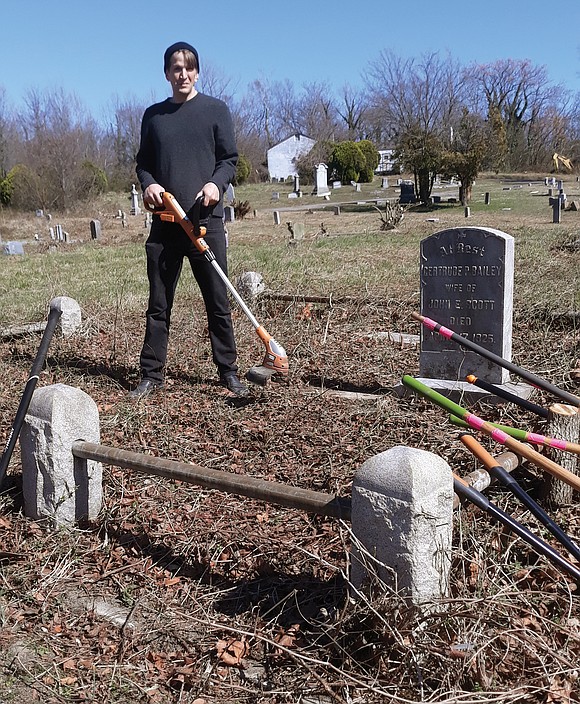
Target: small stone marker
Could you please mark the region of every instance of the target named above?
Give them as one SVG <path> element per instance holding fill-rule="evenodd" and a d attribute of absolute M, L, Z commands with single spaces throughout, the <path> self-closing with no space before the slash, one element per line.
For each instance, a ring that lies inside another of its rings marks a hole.
<path fill-rule="evenodd" d="M 26 515 L 36 520 L 46 520 L 52 527 L 71 526 L 81 519 L 95 520 L 100 510 L 102 501 L 102 468 L 99 462 L 89 461 L 85 472 L 80 471 L 71 450 L 73 442 L 80 439 L 96 443 L 100 443 L 99 414 L 95 403 L 83 390 L 60 384 L 35 389 L 26 417 L 21 436 L 23 491 Z"/>
<path fill-rule="evenodd" d="M 445 460 L 427 451 L 401 446 L 397 446 L 368 459 L 355 474 L 352 490 L 352 530 L 368 554 L 364 556 L 358 546 L 354 544 L 351 562 L 351 581 L 356 588 L 366 591 L 372 585 L 374 572 L 383 581 L 418 606 L 431 604 L 448 594 L 451 559 L 453 511 L 453 481 L 451 469 Z"/>
<path fill-rule="evenodd" d="M 262 293 L 266 290 L 266 287 L 261 274 L 257 272 L 244 272 L 236 279 L 236 288 L 240 294 L 245 300 L 254 301 Z"/>
<path fill-rule="evenodd" d="M 132 188 L 130 197 L 131 201 L 131 207 L 130 214 L 134 216 L 140 214 L 141 210 L 139 206 L 139 195 L 136 189 L 134 184 L 132 184 Z"/>
<path fill-rule="evenodd" d="M 101 235 L 101 224 L 99 220 L 94 219 L 90 221 L 90 231 L 92 240 L 96 240 L 100 239 Z"/>
<path fill-rule="evenodd" d="M 490 194 L 491 193 L 487 192 L 485 194 L 485 205 L 489 205 L 491 201 L 490 198 Z"/>
<path fill-rule="evenodd" d="M 62 334 L 65 338 L 72 335 L 81 327 L 82 321 L 82 315 L 80 307 L 78 303 L 75 299 L 65 296 L 61 296 L 51 299 L 50 306 L 51 309 L 57 309 L 61 311 L 60 324 Z"/>
<path fill-rule="evenodd" d="M 327 177 L 328 169 L 327 165 L 323 163 L 319 163 L 319 164 L 315 166 L 315 196 L 324 196 L 330 193 L 328 186 L 328 181 Z"/>
<path fill-rule="evenodd" d="M 304 223 L 300 222 L 296 223 L 288 222 L 287 226 L 290 233 L 290 245 L 296 245 L 298 241 L 303 240 L 305 233 L 305 227 Z"/>
<path fill-rule="evenodd" d="M 400 195 L 399 202 L 402 204 L 411 204 L 416 202 L 415 188 L 413 183 L 405 182 L 401 182 L 400 187 Z"/>
<path fill-rule="evenodd" d="M 274 217 L 274 224 L 276 225 L 280 225 L 281 220 L 280 219 L 280 212 L 278 211 L 274 211 L 273 215 Z"/>
<path fill-rule="evenodd" d="M 233 206 L 225 206 L 224 209 L 224 221 L 227 222 L 234 222 L 235 220 L 235 210 Z"/>
<path fill-rule="evenodd" d="M 233 185 L 230 183 L 224 193 L 224 203 L 233 203 L 235 199 L 235 193 Z"/>
<path fill-rule="evenodd" d="M 421 313 L 507 360 L 511 360 L 514 266 L 514 238 L 501 231 L 483 227 L 446 229 L 423 240 L 420 249 Z M 464 380 L 467 374 L 473 374 L 495 384 L 502 384 L 509 381 L 509 372 L 474 352 L 470 351 L 432 331 L 421 329 L 420 376 L 430 379 L 453 380 Z"/>
<path fill-rule="evenodd" d="M 388 177 L 382 177 L 381 182 L 381 188 L 384 189 L 388 188 L 389 186 Z"/>
<path fill-rule="evenodd" d="M 6 255 L 24 255 L 24 250 L 22 242 L 18 241 L 10 241 L 3 244 L 3 253 Z"/>

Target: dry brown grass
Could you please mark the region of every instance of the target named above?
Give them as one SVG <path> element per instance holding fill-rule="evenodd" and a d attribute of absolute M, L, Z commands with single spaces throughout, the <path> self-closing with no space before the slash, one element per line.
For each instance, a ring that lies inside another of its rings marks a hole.
<path fill-rule="evenodd" d="M 349 525 L 250 500 L 105 467 L 105 501 L 99 522 L 73 531 L 49 532 L 24 517 L 21 509 L 18 448 L 11 463 L 9 489 L 0 503 L 0 700 L 5 704 L 27 701 L 133 703 L 205 702 L 268 703 L 500 702 L 569 704 L 578 701 L 579 613 L 576 585 L 476 509 L 466 507 L 456 515 L 451 599 L 429 615 L 420 615 L 377 582 L 373 599 L 349 597 L 348 566 L 350 541 Z M 136 381 L 144 302 L 143 277 L 107 292 L 94 283 L 82 301 L 84 328 L 74 339 L 54 338 L 39 384 L 64 383 L 84 389 L 99 405 L 103 444 L 348 496 L 355 471 L 368 457 L 401 443 L 439 453 L 461 474 L 475 465 L 443 413 L 422 400 L 389 393 L 404 374 L 418 372 L 418 350 L 372 335 L 381 331 L 418 332 L 409 315 L 418 305 L 417 261 L 419 239 L 446 227 L 466 224 L 462 208 L 442 208 L 434 212 L 408 212 L 396 232 L 380 234 L 378 213 L 292 213 L 305 224 L 306 239 L 290 251 L 285 217 L 277 228 L 269 211 L 230 225 L 232 277 L 259 265 L 269 287 L 279 292 L 351 297 L 345 302 L 318 304 L 265 300 L 255 306 L 261 320 L 287 349 L 291 363 L 290 384 L 255 390 L 249 403 L 233 400 L 216 383 L 196 288 L 184 282 L 175 310 L 166 393 L 137 404 L 127 403 L 126 390 Z M 562 226 L 550 225 L 550 210 L 519 218 L 511 211 L 479 214 L 468 222 L 495 227 L 516 235 L 516 293 L 514 361 L 578 393 L 571 371 L 580 353 L 576 319 L 551 315 L 578 306 L 574 252 L 553 247 L 572 240 L 580 213 L 566 213 Z M 62 222 L 85 242 L 56 248 L 52 279 L 61 285 L 67 249 L 76 248 L 88 271 L 87 252 L 119 251 L 134 268 L 133 244 L 143 242 L 141 222 L 131 218 L 125 229 L 113 218 L 117 203 L 102 208 L 103 239 L 97 247 L 87 242 L 91 212 Z M 39 339 L 33 336 L 0 340 L 2 400 L 0 438 L 4 446 Z M 242 313 L 234 314 L 242 370 L 256 363 L 264 352 Z M 487 419 L 530 429 L 539 422 L 519 408 L 481 404 L 475 410 Z M 488 495 L 549 541 L 549 537 L 509 494 L 494 488 Z M 0 219 L 3 240 L 33 236 L 35 218 L 9 219 L 5 212 Z M 551 508 L 552 515 L 574 537 L 580 536 L 580 513 L 575 505 Z M 333 387 L 376 394 L 376 400 L 345 400 L 325 392 Z M 22 310 L 31 311 L 57 293 L 43 283 Z M 518 476 L 535 495 L 542 479 L 530 466 Z M 17 313 L 3 311 L 2 324 L 24 322 Z M 0 287 L 1 301 L 10 301 L 10 292 Z M 549 401 L 540 391 L 534 400 Z"/>

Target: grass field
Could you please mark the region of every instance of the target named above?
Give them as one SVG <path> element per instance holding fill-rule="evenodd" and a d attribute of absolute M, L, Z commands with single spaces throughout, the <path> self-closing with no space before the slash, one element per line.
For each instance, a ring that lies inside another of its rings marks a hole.
<path fill-rule="evenodd" d="M 474 507 L 464 506 L 455 517 L 451 592 L 446 606 L 427 615 L 416 612 L 399 596 L 378 586 L 372 598 L 350 599 L 348 577 L 350 537 L 348 524 L 235 496 L 104 466 L 104 506 L 96 524 L 54 532 L 25 518 L 22 507 L 19 447 L 10 463 L 8 489 L 0 498 L 0 704 L 35 702 L 306 704 L 412 702 L 571 704 L 578 701 L 579 611 L 577 585 Z M 234 281 L 245 271 L 259 271 L 271 296 L 254 303 L 259 320 L 285 346 L 290 362 L 289 384 L 254 389 L 249 402 L 236 402 L 216 383 L 200 296 L 189 272 L 183 271 L 174 309 L 165 392 L 135 405 L 125 393 L 136 382 L 147 295 L 144 248 L 146 229 L 143 216 L 128 216 L 124 228 L 117 211 L 129 209 L 129 195 L 109 195 L 72 213 L 51 215 L 69 234 L 68 244 L 50 240 L 47 219 L 0 210 L 1 241 L 23 241 L 26 255 L 0 256 L 0 329 L 45 319 L 50 299 L 64 294 L 78 300 L 83 314 L 82 330 L 72 338 L 54 337 L 39 384 L 64 383 L 84 390 L 99 406 L 102 444 L 348 497 L 355 472 L 368 458 L 399 444 L 440 454 L 461 475 L 477 467 L 443 412 L 421 399 L 392 393 L 403 375 L 418 373 L 418 347 L 389 341 L 384 332 L 420 333 L 410 314 L 419 308 L 419 248 L 422 238 L 451 227 L 484 226 L 501 230 L 515 237 L 513 361 L 578 395 L 580 388 L 580 212 L 567 209 L 554 225 L 543 174 L 483 177 L 476 184 L 468 219 L 461 204 L 444 202 L 432 209 L 409 207 L 396 230 L 380 231 L 381 217 L 370 201 L 397 197 L 397 189 L 376 183 L 333 190 L 328 203 L 306 193 L 301 199 L 288 199 L 289 184 L 238 187 L 235 199 L 251 202 L 250 216 L 228 225 L 230 278 Z M 38 335 L 0 336 L 0 444 L 6 442 L 39 341 Z M 514 406 L 481 401 L 471 409 L 489 420 L 541 432 L 543 421 Z M 241 311 L 233 309 L 241 372 L 261 360 L 263 349 Z M 548 541 L 546 531 L 506 492 L 490 486 L 489 497 Z M 580 536 L 580 512 L 576 501 L 548 510 L 576 541 Z M 533 466 L 525 465 L 514 472 L 533 496 L 541 496 L 543 477 Z M 568 201 L 580 200 L 577 177 L 564 176 Z M 305 239 L 291 243 L 288 223 L 304 223 Z M 102 238 L 90 241 L 90 219 L 101 221 Z M 546 406 L 555 400 L 539 390 L 533 400 Z M 433 192 L 447 198 L 458 192 L 447 186 Z M 307 296 L 326 298 L 326 302 L 307 303 Z M 494 455 L 502 449 L 482 439 Z M 343 397 L 335 391 L 365 392 Z"/>

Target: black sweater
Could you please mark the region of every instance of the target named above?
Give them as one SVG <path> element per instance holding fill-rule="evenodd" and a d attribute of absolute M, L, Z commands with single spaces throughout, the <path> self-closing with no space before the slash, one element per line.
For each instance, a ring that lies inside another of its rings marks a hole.
<path fill-rule="evenodd" d="M 221 196 L 234 177 L 238 156 L 231 115 L 224 101 L 199 93 L 189 100 L 178 104 L 168 99 L 147 108 L 142 118 L 140 147 L 137 157 L 137 175 L 143 190 L 153 183 L 157 183 L 174 196 L 186 212 L 192 207 L 196 195 L 209 180 L 217 185 Z M 221 199 L 212 212 L 217 216 L 223 216 L 223 203 Z"/>

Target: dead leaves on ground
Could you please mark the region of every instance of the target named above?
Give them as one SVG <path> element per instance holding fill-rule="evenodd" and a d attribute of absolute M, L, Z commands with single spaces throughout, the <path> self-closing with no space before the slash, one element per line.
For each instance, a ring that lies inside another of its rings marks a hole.
<path fill-rule="evenodd" d="M 249 657 L 251 652 L 251 648 L 245 636 L 241 636 L 240 638 L 232 637 L 228 639 L 219 639 L 216 644 L 215 649 L 219 661 L 224 665 L 230 667 L 245 668 L 244 659 Z M 289 651 L 302 645 L 299 631 L 301 626 L 296 622 L 286 629 L 280 628 L 274 638 L 272 653 L 273 657 L 278 660 L 286 658 Z"/>
<path fill-rule="evenodd" d="M 219 639 L 216 645 L 216 652 L 219 659 L 224 665 L 235 667 L 243 667 L 243 658 L 248 656 L 250 652 L 250 648 L 244 636 L 240 639 L 231 638 L 227 640 Z"/>

